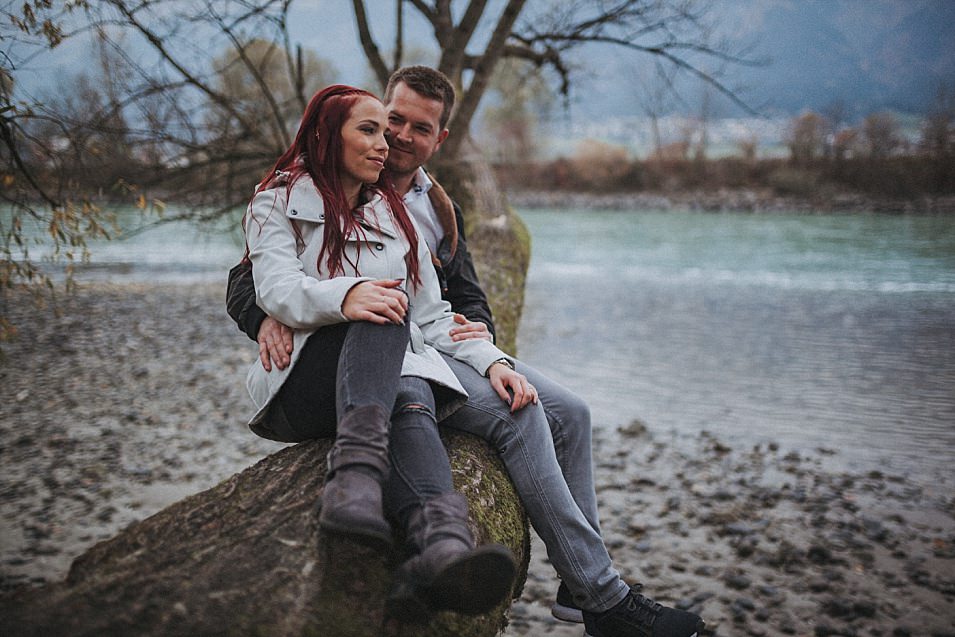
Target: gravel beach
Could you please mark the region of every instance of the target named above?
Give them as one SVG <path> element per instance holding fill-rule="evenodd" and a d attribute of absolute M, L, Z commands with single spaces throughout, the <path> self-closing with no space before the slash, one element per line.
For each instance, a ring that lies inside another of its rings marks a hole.
<path fill-rule="evenodd" d="M 832 449 L 799 454 L 773 444 L 744 448 L 711 429 L 687 438 L 634 423 L 596 423 L 594 454 L 605 539 L 621 573 L 660 601 L 701 612 L 709 635 L 955 635 L 955 495 L 933 485 L 877 471 L 860 474 L 832 472 Z M 184 497 L 214 485 L 282 446 L 252 436 L 243 424 L 251 405 L 244 388 L 244 375 L 256 347 L 230 323 L 224 309 L 224 284 L 85 284 L 52 307 L 38 309 L 26 295 L 8 295 L 4 311 L 20 331 L 17 340 L 3 345 L 0 381 L 0 585 L 4 590 L 62 579 L 74 558 L 100 540 Z M 558 583 L 540 541 L 535 538 L 531 568 L 522 599 L 515 603 L 506 635 L 583 635 L 582 626 L 553 621 L 548 608 Z"/>

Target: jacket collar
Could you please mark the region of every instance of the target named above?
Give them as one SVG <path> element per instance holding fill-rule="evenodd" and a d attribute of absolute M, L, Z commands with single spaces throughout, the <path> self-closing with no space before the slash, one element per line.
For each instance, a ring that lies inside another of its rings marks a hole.
<path fill-rule="evenodd" d="M 300 177 L 291 187 L 286 208 L 286 216 L 291 219 L 319 223 L 325 223 L 324 200 L 307 173 Z M 360 207 L 364 217 L 358 222 L 365 228 L 382 233 L 393 239 L 399 236 L 386 202 L 379 192 L 375 191 L 370 200 Z"/>
<path fill-rule="evenodd" d="M 435 179 L 433 175 L 425 174 L 426 178 L 430 180 L 431 185 L 427 192 L 430 201 L 444 232 L 445 237 L 442 243 L 446 241 L 450 249 L 450 255 L 453 256 L 456 251 L 458 240 L 458 228 L 454 208 L 451 200 L 444 189 Z M 419 169 L 424 172 L 423 168 Z"/>

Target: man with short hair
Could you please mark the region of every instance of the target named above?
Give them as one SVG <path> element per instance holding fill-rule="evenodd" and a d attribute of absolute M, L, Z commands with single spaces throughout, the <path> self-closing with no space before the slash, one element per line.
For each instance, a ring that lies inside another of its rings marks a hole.
<path fill-rule="evenodd" d="M 589 408 L 580 398 L 527 365 L 516 362 L 516 367 L 538 391 L 539 403 L 513 412 L 482 375 L 449 356 L 444 357 L 470 396 L 466 404 L 440 424 L 478 435 L 496 447 L 524 504 L 532 524 L 545 543 L 551 561 L 562 580 L 551 612 L 559 619 L 584 623 L 589 637 L 692 637 L 704 628 L 698 615 L 661 606 L 625 584 L 615 569 L 600 535 L 591 456 L 591 428 Z M 410 213 L 417 222 L 432 253 L 444 297 L 456 312 L 459 325 L 450 332 L 454 339 L 483 338 L 493 341 L 493 319 L 466 246 L 461 211 L 422 167 L 440 147 L 450 132 L 446 127 L 454 101 L 454 88 L 443 74 L 426 66 L 400 68 L 390 79 L 384 97 L 388 120 L 389 151 L 386 166 Z M 250 265 L 240 264 L 231 270 L 227 302 L 230 315 L 259 346 L 262 365 L 284 368 L 291 352 L 291 330 L 267 316 L 256 305 Z"/>

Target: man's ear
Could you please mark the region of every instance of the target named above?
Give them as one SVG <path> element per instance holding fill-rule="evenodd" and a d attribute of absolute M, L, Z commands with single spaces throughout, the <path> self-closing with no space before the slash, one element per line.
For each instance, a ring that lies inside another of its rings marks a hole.
<path fill-rule="evenodd" d="M 434 149 L 436 152 L 447 138 L 449 134 L 449 129 L 445 128 L 439 133 L 437 141 Z"/>

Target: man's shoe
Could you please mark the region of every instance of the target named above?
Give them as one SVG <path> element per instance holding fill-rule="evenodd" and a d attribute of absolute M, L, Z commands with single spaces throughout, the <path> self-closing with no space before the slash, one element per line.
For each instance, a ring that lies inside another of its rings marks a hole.
<path fill-rule="evenodd" d="M 635 585 L 624 599 L 614 607 L 602 613 L 594 613 L 584 610 L 583 614 L 587 637 L 698 637 L 706 625 L 697 614 L 666 607 L 640 594 L 640 585 Z"/>
<path fill-rule="evenodd" d="M 555 601 L 551 608 L 551 615 L 557 619 L 568 622 L 579 623 L 584 623 L 582 610 L 574 600 L 572 595 L 566 584 L 562 581 L 558 588 Z"/>

